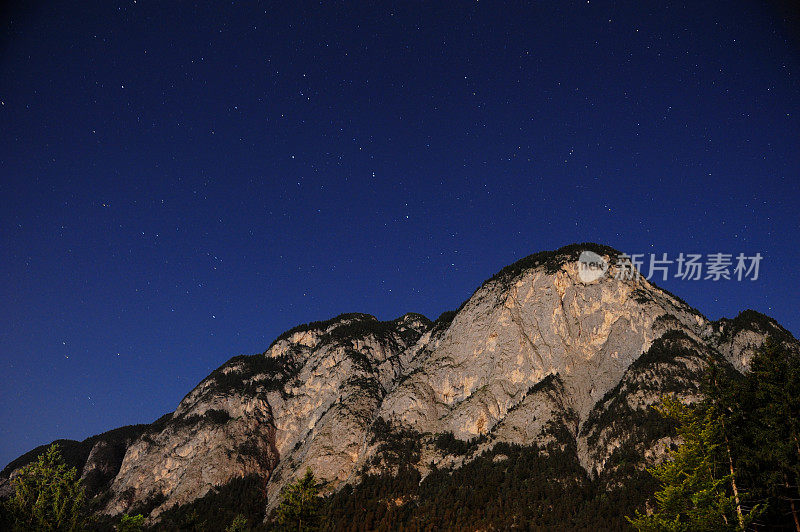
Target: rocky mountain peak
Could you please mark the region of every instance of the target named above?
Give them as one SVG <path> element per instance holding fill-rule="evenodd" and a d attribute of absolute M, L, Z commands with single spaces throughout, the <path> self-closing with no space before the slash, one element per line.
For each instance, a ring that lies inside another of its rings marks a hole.
<path fill-rule="evenodd" d="M 558 375 L 565 390 L 564 402 L 580 420 L 584 420 L 596 402 L 617 383 L 626 369 L 668 327 L 679 327 L 695 338 L 701 337 L 709 323 L 680 300 L 643 279 L 616 279 L 610 274 L 588 284 L 578 276 L 578 256 L 587 248 L 613 262 L 619 253 L 611 248 L 595 245 L 571 245 L 552 252 L 534 254 L 505 268 L 482 285 L 456 314 L 434 349 L 423 350 L 410 364 L 411 372 L 383 402 L 380 415 L 423 432 L 451 432 L 462 438 L 471 438 L 487 433 L 526 397 L 527 391 L 549 375 Z"/>

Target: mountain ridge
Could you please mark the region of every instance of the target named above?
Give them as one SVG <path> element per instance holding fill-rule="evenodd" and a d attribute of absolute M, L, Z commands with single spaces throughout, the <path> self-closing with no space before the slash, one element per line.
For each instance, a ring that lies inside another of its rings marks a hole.
<path fill-rule="evenodd" d="M 644 466 L 659 460 L 672 442 L 671 428 L 652 416 L 651 406 L 663 393 L 675 393 L 689 402 L 698 398 L 700 373 L 711 360 L 744 372 L 754 352 L 769 335 L 797 350 L 799 342 L 773 319 L 752 310 L 742 311 L 735 318 L 710 321 L 680 298 L 644 279 L 615 279 L 610 273 L 590 283 L 581 281 L 575 261 L 583 250 L 603 255 L 614 268 L 618 250 L 588 242 L 530 255 L 504 268 L 482 283 L 457 310 L 442 313 L 435 321 L 413 312 L 385 321 L 364 313 L 345 313 L 329 319 L 298 325 L 277 336 L 264 353 L 232 357 L 194 387 L 173 411 L 151 424 L 122 427 L 70 444 L 70 459 L 86 482 L 99 514 L 112 516 L 135 510 L 144 511 L 152 524 L 216 493 L 236 479 L 258 478 L 265 487 L 264 513 L 275 507 L 282 486 L 310 466 L 326 484 L 325 492 L 331 497 L 346 486 L 357 487 L 372 475 L 403 475 L 413 470 L 422 480 L 442 469 L 453 471 L 492 453 L 498 445 L 511 445 L 570 462 L 585 471 L 585 482 L 611 486 L 636 477 L 641 484 Z M 0 489 L 8 490 L 8 478 L 42 448 L 36 448 L 8 464 L 0 474 Z"/>

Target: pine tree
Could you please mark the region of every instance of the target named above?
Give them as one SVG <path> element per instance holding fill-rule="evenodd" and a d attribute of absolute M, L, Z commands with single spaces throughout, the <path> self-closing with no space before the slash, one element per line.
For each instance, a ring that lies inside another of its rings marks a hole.
<path fill-rule="evenodd" d="M 713 460 L 718 478 L 725 478 L 724 491 L 732 502 L 735 513 L 735 521 L 726 516 L 728 524 L 735 523 L 738 530 L 746 529 L 750 523 L 769 528 L 794 528 L 796 532 L 800 532 L 800 508 L 798 508 L 800 471 L 800 354 L 770 339 L 756 353 L 750 364 L 750 371 L 740 375 L 714 365 L 710 367 L 703 389 L 705 400 L 693 409 L 697 415 L 702 413 L 706 430 L 717 427 L 709 433 Z M 655 517 L 649 521 L 637 519 L 631 522 L 642 525 L 655 523 Z M 662 513 L 660 508 L 654 515 Z"/>
<path fill-rule="evenodd" d="M 793 527 L 800 532 L 800 509 L 797 502 L 800 497 L 798 486 L 800 482 L 800 354 L 769 339 L 751 360 L 751 370 L 740 384 L 733 389 L 740 413 L 744 418 L 737 426 L 736 434 L 742 441 L 742 454 L 746 472 L 750 482 L 761 497 L 768 500 L 774 515 L 789 515 Z"/>
<path fill-rule="evenodd" d="M 116 528 L 117 532 L 142 532 L 144 525 L 145 518 L 142 514 L 132 515 L 124 514 Z"/>
<path fill-rule="evenodd" d="M 53 444 L 33 462 L 24 467 L 11 483 L 15 493 L 8 503 L 9 513 L 13 516 L 15 530 L 77 531 L 82 529 L 86 521 L 84 490 L 75 468 L 69 468 L 62 458 L 57 444 Z"/>
<path fill-rule="evenodd" d="M 305 475 L 293 483 L 286 486 L 282 492 L 282 500 L 276 511 L 276 521 L 279 529 L 290 531 L 308 531 L 317 530 L 319 526 L 319 486 L 311 469 L 307 468 Z"/>
<path fill-rule="evenodd" d="M 249 530 L 248 521 L 246 517 L 242 514 L 237 514 L 229 526 L 225 530 L 228 532 L 245 532 Z"/>
<path fill-rule="evenodd" d="M 655 495 L 657 509 L 649 516 L 637 512 L 636 518 L 628 518 L 629 522 L 640 531 L 720 531 L 740 529 L 740 522 L 737 518 L 735 497 L 729 493 L 731 474 L 725 470 L 722 422 L 706 404 L 687 406 L 673 397 L 665 397 L 657 408 L 663 416 L 674 420 L 678 423 L 677 431 L 681 443 L 676 450 L 671 452 L 668 459 L 648 471 L 662 484 L 661 488 Z M 748 517 L 743 516 L 743 523 L 747 523 Z"/>
<path fill-rule="evenodd" d="M 738 457 L 743 453 L 746 446 L 742 436 L 745 432 L 747 405 L 742 404 L 740 395 L 741 379 L 733 379 L 720 367 L 712 362 L 708 370 L 703 387 L 705 398 L 703 405 L 707 411 L 707 415 L 719 422 L 719 430 L 718 434 L 719 442 L 729 475 L 728 479 L 734 500 L 738 525 L 740 530 L 744 530 L 746 526 L 743 505 L 743 499 L 745 495 L 740 489 L 740 483 L 737 472 L 737 466 L 734 454 Z M 761 511 L 761 506 L 757 506 L 751 510 L 751 518 Z"/>

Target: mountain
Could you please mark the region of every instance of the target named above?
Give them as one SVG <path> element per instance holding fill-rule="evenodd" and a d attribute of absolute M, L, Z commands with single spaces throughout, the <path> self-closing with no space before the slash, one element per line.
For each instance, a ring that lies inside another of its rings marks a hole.
<path fill-rule="evenodd" d="M 174 411 L 151 424 L 119 428 L 80 442 L 60 441 L 67 458 L 81 472 L 99 516 L 142 512 L 166 527 L 236 509 L 264 516 L 277 505 L 281 488 L 310 468 L 325 484 L 327 521 L 332 529 L 372 529 L 386 524 L 443 528 L 505 528 L 534 520 L 543 527 L 614 528 L 643 503 L 656 487 L 643 468 L 657 462 L 674 442 L 674 427 L 649 407 L 670 392 L 687 401 L 699 399 L 703 371 L 711 361 L 732 372 L 746 372 L 750 358 L 769 336 L 798 351 L 800 342 L 771 318 L 748 309 L 732 319 L 710 321 L 684 301 L 644 279 L 616 279 L 618 251 L 595 244 L 576 244 L 523 258 L 485 281 L 460 308 L 433 321 L 419 314 L 407 314 L 387 322 L 366 314 L 343 314 L 329 320 L 300 325 L 280 335 L 264 353 L 231 358 L 188 393 Z M 610 266 L 605 275 L 587 282 L 580 276 L 578 257 L 587 250 L 603 257 Z M 0 474 L 0 493 L 8 493 L 8 479 L 43 450 L 39 447 L 9 464 Z"/>

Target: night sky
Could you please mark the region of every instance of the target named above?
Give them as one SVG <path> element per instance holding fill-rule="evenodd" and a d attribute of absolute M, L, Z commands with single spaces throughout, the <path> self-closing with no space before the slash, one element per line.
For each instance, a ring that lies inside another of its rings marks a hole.
<path fill-rule="evenodd" d="M 171 410 L 194 385 L 233 355 L 263 352 L 276 335 L 297 324 L 358 310 L 387 320 L 413 310 L 432 318 L 457 307 L 483 280 L 519 257 L 574 242 L 596 241 L 630 253 L 762 253 L 758 281 L 658 281 L 714 320 L 750 307 L 773 316 L 797 336 L 800 169 L 800 48 L 789 11 L 765 2 L 543 2 L 528 8 L 491 3 L 301 4 L 138 2 L 31 2 L 3 7 L 0 51 L 0 466 L 28 449 L 61 437 L 79 439 L 124 424 L 148 422 Z"/>

